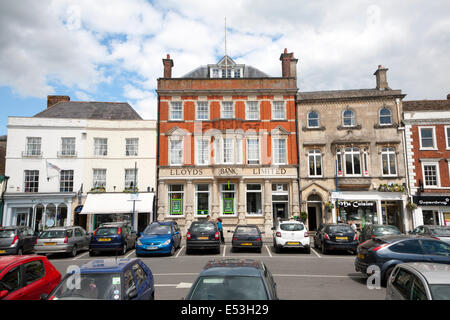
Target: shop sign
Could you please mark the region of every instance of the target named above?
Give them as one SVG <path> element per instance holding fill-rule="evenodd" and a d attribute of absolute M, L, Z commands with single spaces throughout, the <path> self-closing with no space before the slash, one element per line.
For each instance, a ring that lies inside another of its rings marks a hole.
<path fill-rule="evenodd" d="M 223 201 L 223 213 L 226 214 L 234 214 L 234 198 L 224 198 Z"/>
<path fill-rule="evenodd" d="M 347 208 L 350 207 L 358 208 L 363 207 L 372 207 L 376 204 L 374 202 L 360 201 L 338 201 L 338 205 L 341 207 Z"/>
<path fill-rule="evenodd" d="M 413 202 L 420 206 L 450 206 L 450 197 L 427 196 L 426 196 L 414 196 L 413 198 Z"/>
<path fill-rule="evenodd" d="M 173 176 L 201 176 L 203 175 L 203 171 L 202 169 L 184 168 L 178 168 L 176 169 L 170 169 L 170 175 Z"/>
<path fill-rule="evenodd" d="M 182 199 L 171 199 L 170 212 L 172 214 L 177 215 L 181 215 L 182 213 Z"/>
<path fill-rule="evenodd" d="M 252 172 L 254 176 L 255 175 L 285 175 L 287 171 L 285 168 L 254 168 Z"/>

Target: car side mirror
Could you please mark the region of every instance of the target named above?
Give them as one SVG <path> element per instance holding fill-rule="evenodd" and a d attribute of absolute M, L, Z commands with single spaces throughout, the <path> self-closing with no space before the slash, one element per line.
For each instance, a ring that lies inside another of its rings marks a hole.
<path fill-rule="evenodd" d="M 2 290 L 4 291 L 0 291 L 0 300 L 4 298 L 9 294 L 8 290 Z"/>

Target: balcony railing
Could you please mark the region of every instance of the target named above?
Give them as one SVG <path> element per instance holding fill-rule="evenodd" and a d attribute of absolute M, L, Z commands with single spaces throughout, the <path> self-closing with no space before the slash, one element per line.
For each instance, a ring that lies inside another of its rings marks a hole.
<path fill-rule="evenodd" d="M 57 154 L 58 157 L 61 158 L 70 158 L 77 157 L 77 152 L 75 151 L 58 151 Z"/>
<path fill-rule="evenodd" d="M 42 151 L 22 151 L 22 157 L 31 158 L 42 158 Z"/>

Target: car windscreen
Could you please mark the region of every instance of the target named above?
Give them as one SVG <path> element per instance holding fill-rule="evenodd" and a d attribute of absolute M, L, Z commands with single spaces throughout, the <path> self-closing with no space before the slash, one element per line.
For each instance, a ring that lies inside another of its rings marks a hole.
<path fill-rule="evenodd" d="M 91 300 L 95 299 L 104 300 L 117 300 L 121 299 L 121 278 L 119 273 L 90 273 L 82 274 L 76 273 L 71 275 L 66 275 L 59 285 L 52 294 L 56 299 L 65 299 L 69 300 L 80 299 L 87 299 Z"/>
<path fill-rule="evenodd" d="M 97 236 L 112 236 L 117 235 L 118 231 L 118 228 L 116 227 L 102 227 L 98 229 L 97 230 L 95 234 Z"/>
<path fill-rule="evenodd" d="M 238 227 L 235 232 L 236 235 L 240 234 L 244 234 L 257 235 L 259 234 L 258 229 L 254 227 Z"/>
<path fill-rule="evenodd" d="M 43 231 L 39 236 L 40 239 L 48 239 L 61 238 L 66 238 L 64 237 L 68 236 L 68 232 L 65 230 L 46 230 L 48 231 Z"/>
<path fill-rule="evenodd" d="M 346 225 L 338 225 L 334 226 L 329 226 L 328 228 L 328 232 L 331 233 L 343 233 L 354 232 L 352 228 L 350 226 Z"/>
<path fill-rule="evenodd" d="M 10 229 L 1 229 L 0 232 L 0 238 L 10 238 L 14 237 L 15 233 L 15 231 Z"/>
<path fill-rule="evenodd" d="M 216 226 L 212 223 L 192 223 L 191 228 L 190 226 L 190 231 L 194 233 L 199 232 L 213 232 L 216 230 Z"/>
<path fill-rule="evenodd" d="M 304 230 L 304 228 L 303 224 L 295 223 L 297 224 L 292 223 L 286 224 L 285 222 L 284 224 L 280 224 L 280 229 L 283 231 L 300 231 Z"/>
<path fill-rule="evenodd" d="M 430 229 L 433 234 L 434 235 L 444 237 L 450 237 L 450 227 L 442 227 L 438 228 L 434 228 Z"/>
<path fill-rule="evenodd" d="M 433 300 L 450 300 L 450 285 L 448 284 L 433 284 L 435 285 L 430 285 L 430 289 Z"/>
<path fill-rule="evenodd" d="M 143 234 L 146 235 L 166 235 L 171 234 L 171 228 L 169 225 L 151 224 L 153 225 L 149 225 L 144 231 Z"/>
<path fill-rule="evenodd" d="M 373 233 L 378 236 L 387 235 L 397 234 L 401 234 L 401 232 L 394 226 L 378 226 L 380 227 L 375 227 Z"/>
<path fill-rule="evenodd" d="M 209 276 L 207 277 L 200 277 L 194 286 L 190 299 L 195 300 L 267 300 L 268 298 L 262 278 L 247 276 Z"/>

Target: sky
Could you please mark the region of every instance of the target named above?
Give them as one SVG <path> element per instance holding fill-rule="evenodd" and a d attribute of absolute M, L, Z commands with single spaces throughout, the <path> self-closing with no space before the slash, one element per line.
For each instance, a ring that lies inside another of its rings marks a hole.
<path fill-rule="evenodd" d="M 216 63 L 225 55 L 225 17 L 227 52 L 236 62 L 253 66 L 273 77 L 281 77 L 280 55 L 286 47 L 298 60 L 297 70 L 299 91 L 309 91 L 375 88 L 375 78 L 373 74 L 379 65 L 386 67 L 389 87 L 402 90 L 408 96 L 403 100 L 445 99 L 450 90 L 450 0 L 383 0 L 377 1 L 355 0 L 290 0 L 281 2 L 270 0 L 181 0 L 0 0 L 0 135 L 7 134 L 8 116 L 31 117 L 46 108 L 47 95 L 69 95 L 72 101 L 114 101 L 127 102 L 145 119 L 156 119 L 157 98 L 155 90 L 158 78 L 163 76 L 162 59 L 169 53 L 174 62 L 172 77 L 180 77 L 202 65 Z"/>

